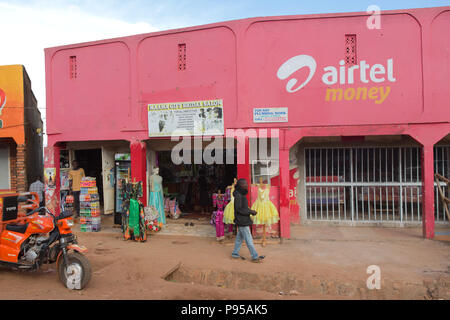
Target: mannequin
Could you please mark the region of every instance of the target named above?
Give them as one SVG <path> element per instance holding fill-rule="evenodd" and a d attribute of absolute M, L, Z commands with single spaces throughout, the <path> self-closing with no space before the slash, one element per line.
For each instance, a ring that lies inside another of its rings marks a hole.
<path fill-rule="evenodd" d="M 233 194 L 237 180 L 235 177 L 232 185 L 227 187 L 226 190 L 226 199 L 228 203 L 225 208 L 223 221 L 230 226 L 228 231 L 232 233 L 232 227 L 234 224 L 234 198 Z"/>
<path fill-rule="evenodd" d="M 152 175 L 149 177 L 150 195 L 149 201 L 149 205 L 153 205 L 157 210 L 159 214 L 158 221 L 164 224 L 166 223 L 164 207 L 164 202 L 162 186 L 162 178 L 159 174 L 159 168 L 155 167 L 152 171 Z"/>
<path fill-rule="evenodd" d="M 274 224 L 279 221 L 279 215 L 278 211 L 275 206 L 271 201 L 269 197 L 270 191 L 270 185 L 264 184 L 261 176 L 257 185 L 258 189 L 258 196 L 256 201 L 252 205 L 251 209 L 256 211 L 259 213 L 256 215 L 251 217 L 254 224 L 263 224 L 263 248 L 266 244 L 266 225 Z"/>

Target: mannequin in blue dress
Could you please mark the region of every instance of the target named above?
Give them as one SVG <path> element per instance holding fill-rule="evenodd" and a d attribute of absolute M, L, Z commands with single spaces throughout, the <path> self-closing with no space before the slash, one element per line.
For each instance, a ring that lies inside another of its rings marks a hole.
<path fill-rule="evenodd" d="M 166 223 L 164 208 L 164 202 L 162 184 L 162 178 L 159 174 L 159 168 L 154 168 L 151 175 L 149 179 L 150 193 L 149 201 L 149 205 L 153 205 L 159 213 L 158 221 L 164 224 Z"/>

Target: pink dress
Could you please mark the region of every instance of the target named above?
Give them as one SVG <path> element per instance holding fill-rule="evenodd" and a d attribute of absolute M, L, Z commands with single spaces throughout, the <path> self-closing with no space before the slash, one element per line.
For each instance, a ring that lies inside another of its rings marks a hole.
<path fill-rule="evenodd" d="M 215 212 L 215 218 L 216 236 L 218 240 L 224 238 L 225 234 L 223 219 L 224 209 L 227 203 L 226 196 L 224 195 L 220 199 L 217 195 L 213 195 L 213 205 L 218 208 Z"/>

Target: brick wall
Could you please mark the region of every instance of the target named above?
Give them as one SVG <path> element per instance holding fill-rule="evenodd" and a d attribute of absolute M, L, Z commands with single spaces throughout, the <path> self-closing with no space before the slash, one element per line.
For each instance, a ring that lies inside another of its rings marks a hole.
<path fill-rule="evenodd" d="M 17 191 L 19 192 L 28 191 L 27 177 L 26 170 L 26 146 L 24 145 L 18 145 L 17 148 L 16 165 L 17 187 Z"/>

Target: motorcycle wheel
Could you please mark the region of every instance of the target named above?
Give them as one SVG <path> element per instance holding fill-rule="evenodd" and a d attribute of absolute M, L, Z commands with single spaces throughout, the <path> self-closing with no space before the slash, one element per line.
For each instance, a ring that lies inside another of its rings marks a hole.
<path fill-rule="evenodd" d="M 68 259 L 69 263 L 67 266 L 63 258 L 62 259 L 58 269 L 59 278 L 63 285 L 70 289 L 84 289 L 90 280 L 92 272 L 90 264 L 87 258 L 83 255 L 77 252 L 73 252 L 68 254 Z"/>

